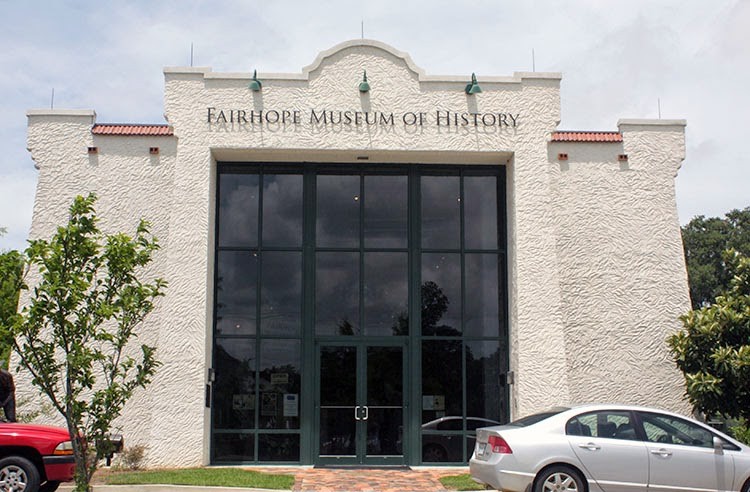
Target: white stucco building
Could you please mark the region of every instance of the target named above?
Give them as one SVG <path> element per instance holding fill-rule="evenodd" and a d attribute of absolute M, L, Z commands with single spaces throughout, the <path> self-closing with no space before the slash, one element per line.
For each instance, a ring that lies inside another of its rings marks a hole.
<path fill-rule="evenodd" d="M 99 123 L 93 110 L 29 110 L 28 147 L 39 171 L 31 237 L 49 237 L 65 219 L 73 196 L 96 191 L 98 213 L 107 231 L 132 231 L 140 217 L 148 218 L 162 247 L 147 274 L 167 278 L 170 288 L 142 327 L 140 340 L 156 345 L 162 363 L 154 383 L 130 402 L 120 423 L 128 444 L 146 444 L 148 463 L 169 466 L 238 463 L 371 463 L 384 464 L 465 463 L 475 418 L 504 421 L 555 405 L 596 401 L 637 403 L 684 410 L 682 380 L 668 354 L 665 338 L 679 328 L 678 316 L 689 309 L 688 287 L 675 199 L 674 179 L 684 157 L 684 120 L 620 120 L 616 132 L 560 131 L 560 74 L 523 72 L 503 77 L 477 76 L 480 92 L 470 90 L 471 75 L 429 76 L 404 53 L 377 41 L 355 40 L 328 49 L 299 73 L 283 74 L 253 73 L 216 73 L 205 67 L 166 68 L 165 73 L 165 125 Z M 422 426 L 445 416 L 447 424 Z"/>

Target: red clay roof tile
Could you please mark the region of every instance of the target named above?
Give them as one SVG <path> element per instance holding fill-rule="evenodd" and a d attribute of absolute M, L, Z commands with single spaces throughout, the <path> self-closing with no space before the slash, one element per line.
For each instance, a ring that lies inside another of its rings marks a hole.
<path fill-rule="evenodd" d="M 173 136 L 173 130 L 169 125 L 163 124 L 95 124 L 92 128 L 91 133 L 97 135 L 135 136 Z"/>
<path fill-rule="evenodd" d="M 557 131 L 552 133 L 552 142 L 594 142 L 615 143 L 623 141 L 622 134 L 618 132 L 596 131 Z"/>

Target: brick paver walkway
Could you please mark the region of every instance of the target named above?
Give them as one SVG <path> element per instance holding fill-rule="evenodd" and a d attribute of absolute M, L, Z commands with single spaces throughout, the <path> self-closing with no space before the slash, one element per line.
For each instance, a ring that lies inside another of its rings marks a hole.
<path fill-rule="evenodd" d="M 265 468 L 252 469 L 272 473 L 293 474 L 296 478 L 293 491 L 341 492 L 404 492 L 409 491 L 416 492 L 439 491 L 446 490 L 439 481 L 439 477 L 468 473 L 468 468 L 421 468 L 400 470 L 376 469 L 297 468 Z M 478 484 L 476 489 L 482 489 Z"/>

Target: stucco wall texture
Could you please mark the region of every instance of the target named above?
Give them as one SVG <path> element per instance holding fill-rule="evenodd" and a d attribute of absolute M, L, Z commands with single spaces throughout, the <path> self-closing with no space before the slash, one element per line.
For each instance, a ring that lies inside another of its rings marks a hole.
<path fill-rule="evenodd" d="M 162 247 L 146 275 L 166 277 L 170 287 L 141 329 L 141 340 L 156 345 L 162 365 L 149 389 L 135 393 L 119 423 L 129 445 L 146 444 L 148 465 L 189 466 L 208 462 L 210 415 L 203 402 L 212 343 L 214 207 L 216 161 L 357 162 L 357 156 L 368 155 L 371 162 L 431 163 L 503 165 L 507 170 L 509 324 L 511 369 L 515 375 L 510 404 L 514 418 L 553 405 L 598 401 L 645 404 L 685 411 L 681 378 L 670 359 L 664 338 L 679 328 L 678 316 L 689 309 L 688 288 L 675 200 L 674 178 L 684 157 L 684 121 L 621 120 L 622 143 L 550 142 L 560 119 L 559 73 L 516 73 L 511 77 L 478 77 L 483 93 L 469 96 L 463 90 L 470 77 L 428 76 L 405 54 L 377 41 L 356 39 L 324 52 L 299 74 L 257 74 L 263 85 L 261 92 L 247 90 L 253 73 L 214 73 L 208 68 L 165 68 L 165 116 L 175 136 L 93 136 L 94 111 L 29 110 L 28 147 L 39 171 L 31 238 L 49 237 L 64 219 L 73 196 L 94 191 L 99 195 L 97 207 L 105 231 L 133 231 L 140 217 L 148 218 Z M 310 110 L 393 112 L 394 124 L 370 125 L 311 123 Z M 236 123 L 220 121 L 214 115 L 231 109 L 300 112 L 299 123 Z M 513 114 L 518 125 L 436 125 L 436 112 Z M 19 399 L 35 396 L 27 374 L 19 375 Z M 406 113 L 425 114 L 423 125 L 405 123 Z M 365 69 L 372 89 L 366 94 L 357 89 Z M 87 153 L 89 146 L 98 147 L 98 154 Z M 159 147 L 159 154 L 149 154 L 149 147 Z M 558 160 L 558 153 L 568 153 L 568 160 Z M 213 122 L 207 108 L 214 108 Z"/>

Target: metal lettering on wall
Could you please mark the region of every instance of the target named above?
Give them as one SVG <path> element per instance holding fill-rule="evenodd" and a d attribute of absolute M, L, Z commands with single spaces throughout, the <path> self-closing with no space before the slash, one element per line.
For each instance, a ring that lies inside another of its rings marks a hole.
<path fill-rule="evenodd" d="M 309 126 L 315 129 L 342 127 L 362 128 L 369 127 L 391 128 L 400 127 L 409 128 L 433 126 L 439 129 L 475 128 L 514 129 L 519 126 L 520 113 L 502 112 L 465 112 L 446 110 L 436 110 L 432 112 L 392 112 L 370 111 L 313 109 L 306 112 L 299 110 L 262 110 L 228 109 L 208 107 L 206 113 L 206 120 L 210 131 L 252 131 L 266 128 L 271 129 L 282 129 Z"/>

